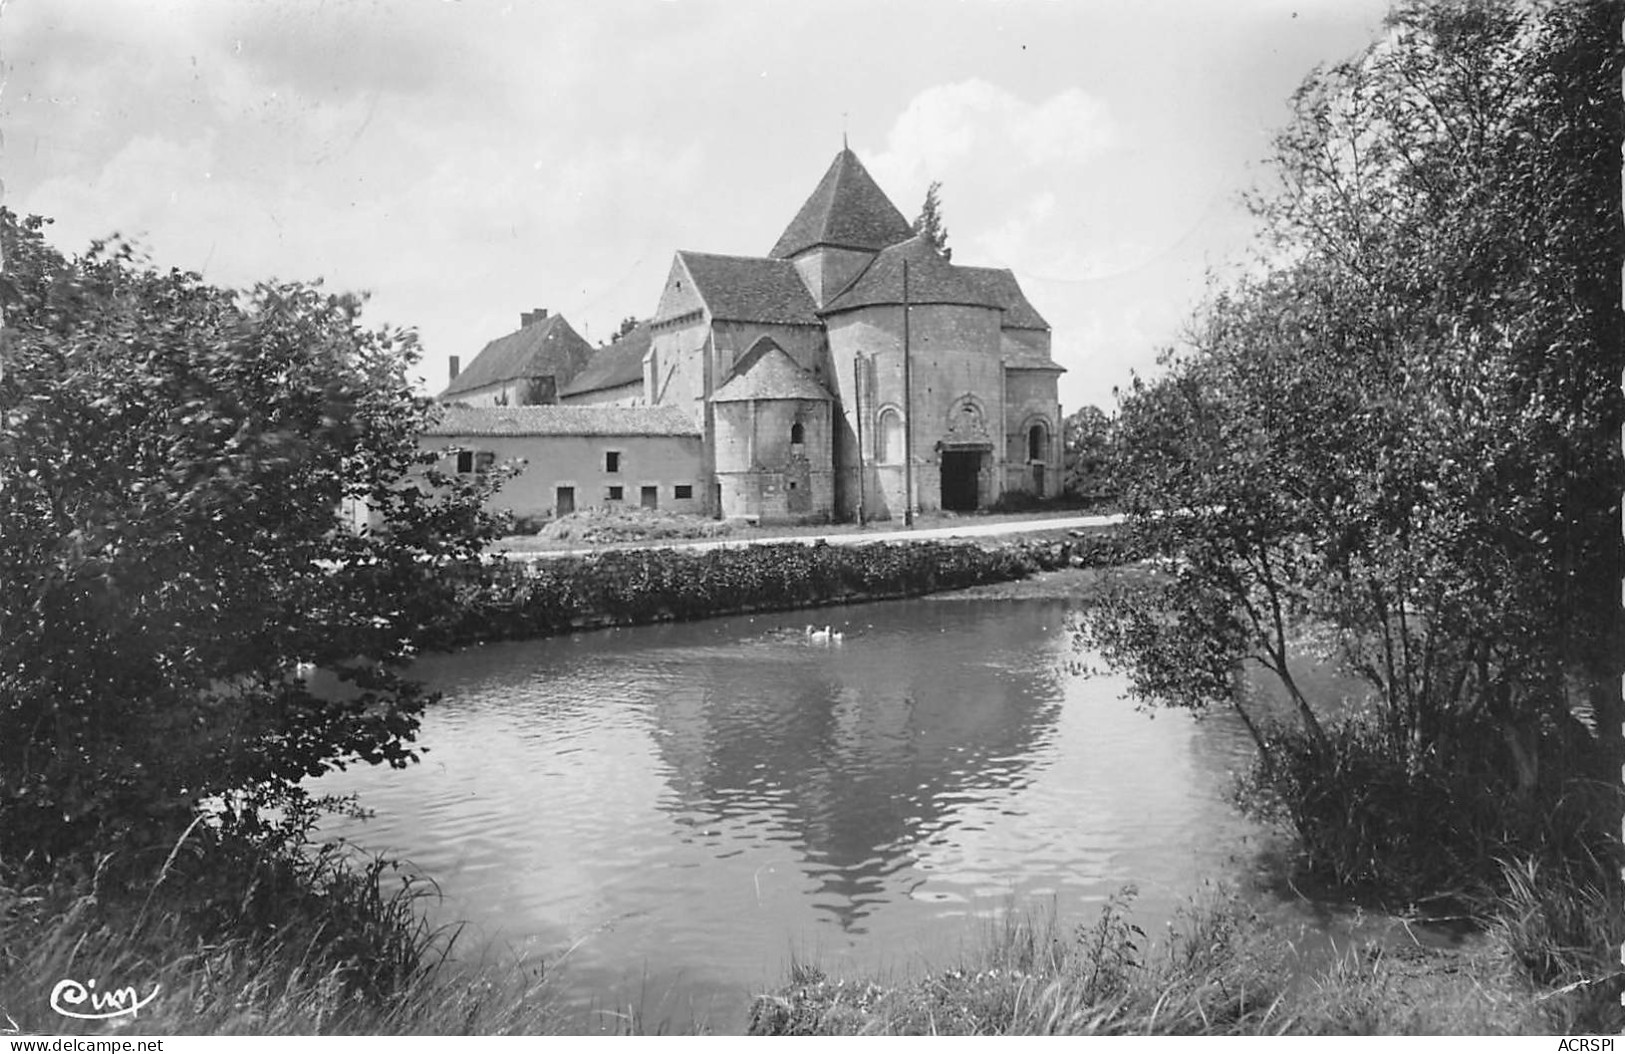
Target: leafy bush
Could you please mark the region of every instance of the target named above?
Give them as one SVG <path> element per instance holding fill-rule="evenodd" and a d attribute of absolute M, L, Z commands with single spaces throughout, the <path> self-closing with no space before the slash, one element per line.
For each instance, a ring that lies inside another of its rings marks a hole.
<path fill-rule="evenodd" d="M 262 285 L 244 294 L 207 285 L 195 274 L 152 271 L 126 246 L 100 246 L 68 260 L 45 243 L 42 221 L 0 212 L 6 271 L 0 400 L 0 834 L 4 866 L 53 873 L 60 866 L 128 873 L 138 884 L 207 801 L 247 822 L 266 804 L 292 801 L 303 778 L 354 761 L 405 765 L 425 693 L 398 673 L 451 599 L 443 568 L 475 559 L 496 526 L 479 508 L 500 474 L 479 482 L 436 473 L 416 442 L 433 409 L 411 391 L 407 371 L 416 354 L 413 334 L 361 327 L 361 300 L 298 284 Z M 296 671 L 302 663 L 335 670 L 351 689 L 344 699 L 316 698 Z M 338 510 L 356 500 L 370 503 L 386 529 L 345 531 Z M 428 487 L 407 483 L 420 470 Z"/>
<path fill-rule="evenodd" d="M 693 619 L 738 612 L 784 610 L 865 600 L 912 596 L 1026 577 L 1036 571 L 1084 564 L 1097 567 L 1123 558 L 1123 551 L 1109 536 L 1063 542 L 986 546 L 937 542 L 838 546 L 794 542 L 722 548 L 699 552 L 677 549 L 608 550 L 583 556 L 544 557 L 527 561 L 498 561 L 447 572 L 455 600 L 441 624 L 442 645 L 546 636 L 582 627 Z"/>

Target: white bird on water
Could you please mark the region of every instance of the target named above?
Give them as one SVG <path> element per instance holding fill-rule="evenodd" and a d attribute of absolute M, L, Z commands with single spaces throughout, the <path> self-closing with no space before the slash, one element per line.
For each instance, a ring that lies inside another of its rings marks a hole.
<path fill-rule="evenodd" d="M 831 628 L 827 624 L 821 631 L 808 624 L 806 631 L 807 637 L 813 641 L 828 643 L 831 639 Z"/>

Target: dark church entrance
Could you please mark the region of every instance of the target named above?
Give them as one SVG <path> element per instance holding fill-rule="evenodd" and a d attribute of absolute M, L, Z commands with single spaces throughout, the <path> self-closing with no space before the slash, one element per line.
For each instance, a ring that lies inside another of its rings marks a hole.
<path fill-rule="evenodd" d="M 979 473 L 981 465 L 982 452 L 975 450 L 944 450 L 941 456 L 941 490 L 942 508 L 951 511 L 973 511 L 978 508 L 979 490 Z"/>

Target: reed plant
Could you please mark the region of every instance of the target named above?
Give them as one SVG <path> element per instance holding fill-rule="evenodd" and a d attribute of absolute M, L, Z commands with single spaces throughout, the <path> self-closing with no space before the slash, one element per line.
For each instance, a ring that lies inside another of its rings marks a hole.
<path fill-rule="evenodd" d="M 1105 903 L 1096 922 L 1067 930 L 1053 909 L 1007 910 L 991 922 L 958 964 L 896 984 L 832 979 L 814 964 L 794 962 L 786 989 L 757 998 L 750 1015 L 753 1034 L 954 1034 L 958 1035 L 1061 1034 L 1255 1034 L 1287 1031 L 1292 1023 L 1280 1004 L 1290 976 L 1282 946 L 1255 946 L 1256 932 L 1238 924 L 1242 911 L 1233 900 L 1190 907 L 1162 939 L 1153 939 L 1131 920 L 1132 888 Z"/>
<path fill-rule="evenodd" d="M 991 923 L 955 965 L 899 980 L 832 979 L 815 962 L 794 961 L 785 987 L 755 999 L 749 1024 L 752 1034 L 1154 1035 L 1511 1034 L 1608 1031 L 1599 998 L 1582 1007 L 1559 991 L 1534 985 L 1512 956 L 1502 935 L 1491 932 L 1459 949 L 1440 949 L 1403 941 L 1349 945 L 1328 955 L 1309 952 L 1287 927 L 1254 913 L 1234 893 L 1212 890 L 1183 908 L 1165 934 L 1151 937 L 1133 923 L 1126 894 L 1109 900 L 1096 921 L 1067 931 L 1052 910 L 1008 910 Z"/>
<path fill-rule="evenodd" d="M 535 965 L 490 963 L 470 968 L 451 959 L 458 929 L 430 926 L 428 909 L 438 890 L 393 862 L 354 856 L 336 845 L 244 845 L 194 831 L 195 851 L 175 853 L 144 885 L 111 881 L 107 862 L 89 874 L 15 884 L 16 868 L 0 888 L 0 1032 L 93 1035 L 117 1028 L 120 1034 L 495 1034 L 557 1031 L 558 1019 L 545 972 Z M 105 1020 L 77 1020 L 53 1009 L 53 990 L 68 981 L 107 992 L 129 985 L 144 1003 L 136 1012 Z"/>

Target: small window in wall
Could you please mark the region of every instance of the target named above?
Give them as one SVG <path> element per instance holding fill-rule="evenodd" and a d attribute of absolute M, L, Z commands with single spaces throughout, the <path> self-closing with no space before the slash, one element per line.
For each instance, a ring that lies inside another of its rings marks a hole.
<path fill-rule="evenodd" d="M 1047 430 L 1043 424 L 1039 423 L 1033 425 L 1030 429 L 1028 439 L 1028 457 L 1030 461 L 1047 461 L 1048 449 L 1048 439 Z"/>
<path fill-rule="evenodd" d="M 487 451 L 465 451 L 457 452 L 456 471 L 460 474 L 483 473 L 489 470 L 495 463 L 495 453 Z"/>
<path fill-rule="evenodd" d="M 616 485 L 606 487 L 606 500 L 613 501 L 621 501 L 624 497 L 624 486 Z"/>
<path fill-rule="evenodd" d="M 653 509 L 658 507 L 658 488 L 655 486 L 642 486 L 640 492 L 640 506 Z"/>
<path fill-rule="evenodd" d="M 799 421 L 795 421 L 791 427 L 790 441 L 793 446 L 798 446 L 804 444 L 804 425 Z"/>
<path fill-rule="evenodd" d="M 691 484 L 679 484 L 674 486 L 674 499 L 681 500 L 688 500 L 693 498 L 693 488 Z"/>
<path fill-rule="evenodd" d="M 901 414 L 895 408 L 888 408 L 880 414 L 877 431 L 877 460 L 884 464 L 900 463 L 903 459 L 904 432 Z"/>
<path fill-rule="evenodd" d="M 620 473 L 621 453 L 618 451 L 607 451 L 605 454 L 605 473 Z"/>

